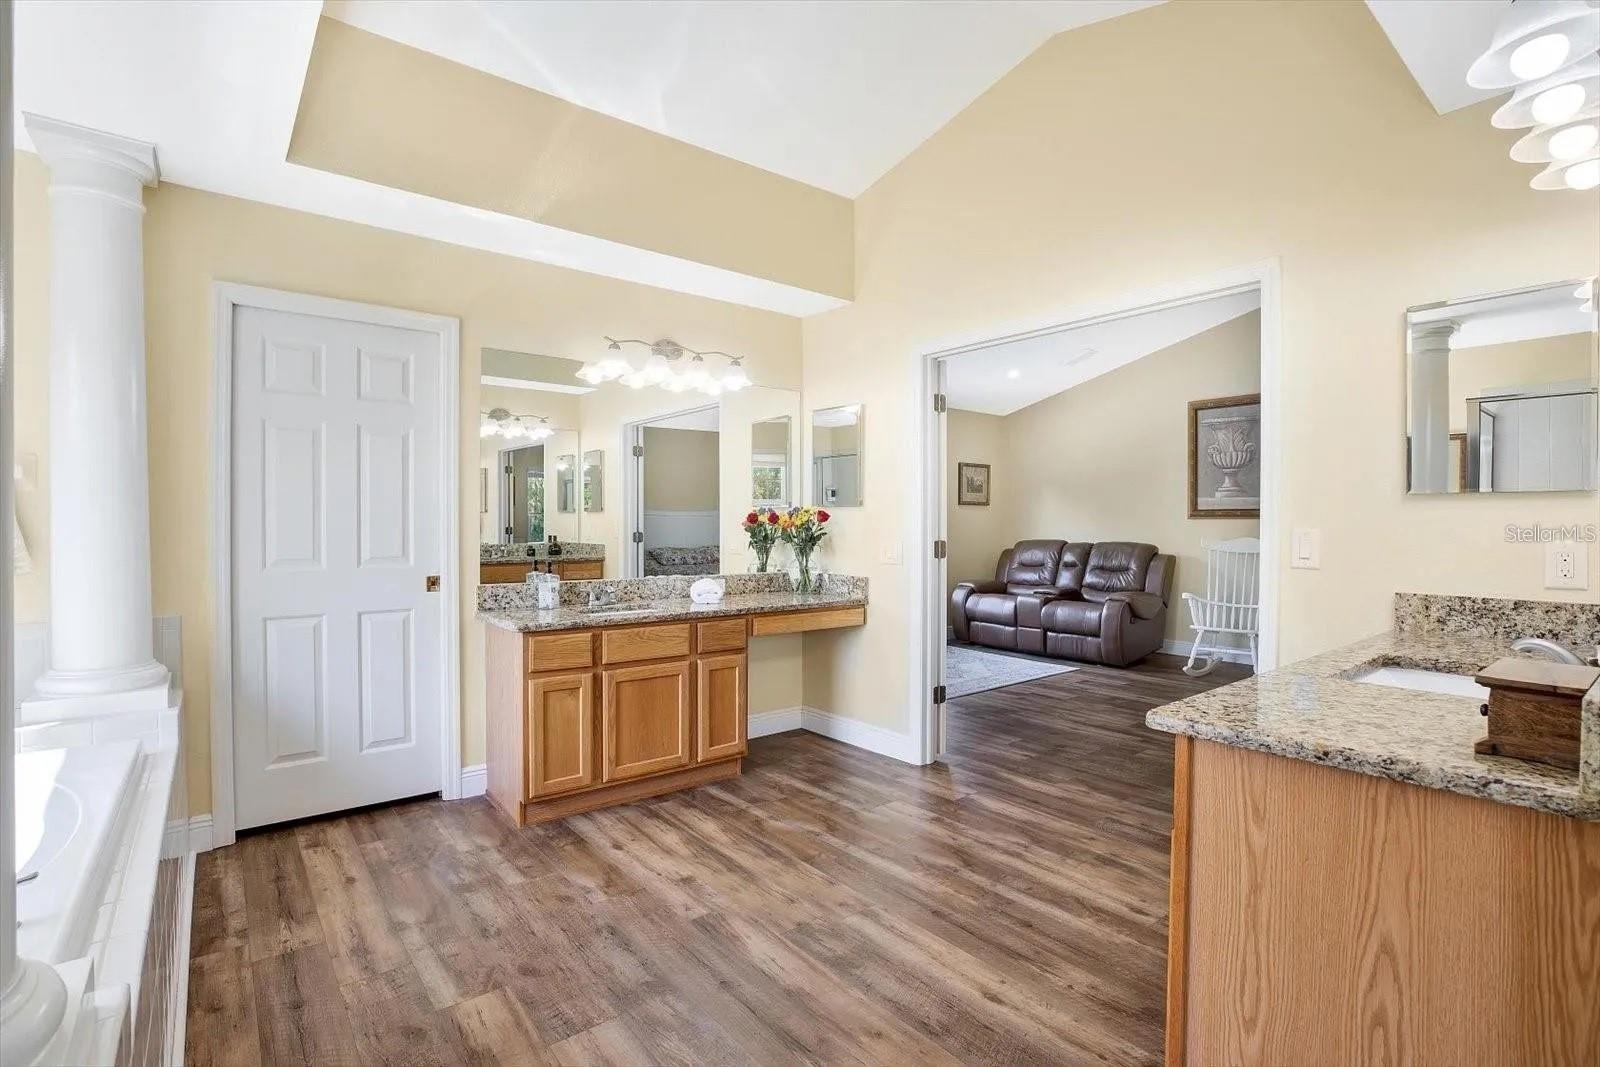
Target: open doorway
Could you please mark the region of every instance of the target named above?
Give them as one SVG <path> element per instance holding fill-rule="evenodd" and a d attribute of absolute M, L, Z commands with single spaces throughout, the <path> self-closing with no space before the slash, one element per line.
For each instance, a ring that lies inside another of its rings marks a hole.
<path fill-rule="evenodd" d="M 628 518 L 631 525 L 625 574 L 632 576 L 711 575 L 721 572 L 720 519 L 720 411 L 717 404 L 627 424 L 629 462 L 624 465 L 624 499 L 630 504 Z"/>
<path fill-rule="evenodd" d="M 985 692 L 1015 705 L 1035 686 L 1062 688 L 1077 670 L 1094 686 L 1117 673 L 1154 669 L 1218 680 L 1270 664 L 1275 652 L 1275 583 L 1271 558 L 1278 513 L 1274 477 L 1280 462 L 1275 417 L 1276 278 L 1265 267 L 1229 284 L 1203 286 L 1069 319 L 1060 325 L 936 352 L 924 357 L 930 416 L 925 425 L 925 517 L 935 546 L 919 594 L 925 626 L 919 638 L 926 754 L 941 759 L 949 742 L 951 701 Z M 1196 631 L 1218 593 L 1219 548 L 1241 573 L 1220 599 L 1248 599 L 1248 623 L 1226 633 Z M 1188 662 L 1197 637 L 1204 649 Z"/>

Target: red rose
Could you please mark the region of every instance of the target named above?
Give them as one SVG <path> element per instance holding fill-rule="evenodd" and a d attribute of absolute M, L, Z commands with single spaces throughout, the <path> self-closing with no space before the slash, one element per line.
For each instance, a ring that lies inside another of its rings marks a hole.
<path fill-rule="evenodd" d="M 779 523 L 779 518 L 776 512 L 769 512 L 766 517 L 766 521 L 770 524 L 775 525 Z"/>
<path fill-rule="evenodd" d="M 824 523 L 830 520 L 830 514 L 825 510 L 818 510 L 817 515 L 818 521 Z"/>
<path fill-rule="evenodd" d="M 758 522 L 758 513 L 752 510 L 746 517 L 744 521 L 746 525 L 752 525 Z"/>

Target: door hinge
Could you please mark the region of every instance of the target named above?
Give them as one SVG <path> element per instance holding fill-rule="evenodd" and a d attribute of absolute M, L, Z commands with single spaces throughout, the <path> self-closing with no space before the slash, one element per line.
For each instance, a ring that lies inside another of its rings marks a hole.
<path fill-rule="evenodd" d="M 643 543 L 644 539 L 643 531 L 633 531 L 632 538 L 633 543 L 638 544 Z"/>
<path fill-rule="evenodd" d="M 504 528 L 504 533 L 508 540 L 509 541 L 514 535 L 514 527 L 509 525 Z"/>
<path fill-rule="evenodd" d="M 507 475 L 511 475 L 514 473 L 514 469 L 512 465 L 506 465 L 504 468 L 504 473 Z"/>
<path fill-rule="evenodd" d="M 947 541 L 941 539 L 934 542 L 933 549 L 933 555 L 935 559 L 943 559 L 947 558 L 948 550 L 948 545 Z"/>
<path fill-rule="evenodd" d="M 427 575 L 425 583 L 425 589 L 429 592 L 438 592 L 440 588 L 441 575 Z"/>
<path fill-rule="evenodd" d="M 947 409 L 947 398 L 945 394 L 937 393 L 933 397 L 933 410 L 937 413 L 946 413 Z"/>
<path fill-rule="evenodd" d="M 632 455 L 637 458 L 644 456 L 644 447 L 639 444 L 632 445 Z"/>
<path fill-rule="evenodd" d="M 934 705 L 947 703 L 947 690 L 945 685 L 938 685 L 933 688 L 933 701 Z"/>

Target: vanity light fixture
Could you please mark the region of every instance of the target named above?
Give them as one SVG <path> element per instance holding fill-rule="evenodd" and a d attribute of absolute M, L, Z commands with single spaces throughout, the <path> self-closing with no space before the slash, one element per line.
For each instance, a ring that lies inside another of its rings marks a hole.
<path fill-rule="evenodd" d="M 548 424 L 548 418 L 542 417 L 513 415 L 507 408 L 499 407 L 480 413 L 480 438 L 499 436 L 507 440 L 526 440 L 533 442 L 545 440 L 553 435 L 554 431 Z"/>
<path fill-rule="evenodd" d="M 1466 80 L 1472 87 L 1488 89 L 1511 88 L 1521 83 L 1543 78 L 1600 48 L 1600 13 L 1585 0 L 1514 0 L 1497 26 L 1488 49 L 1470 67 Z"/>
<path fill-rule="evenodd" d="M 1574 161 L 1558 161 L 1552 163 L 1530 181 L 1531 188 L 1541 190 L 1553 190 L 1568 189 L 1582 191 L 1590 190 L 1600 187 L 1600 155 L 1592 154 L 1587 158 Z"/>
<path fill-rule="evenodd" d="M 1547 76 L 1524 84 L 1515 90 L 1509 99 L 1494 112 L 1490 122 L 1497 128 L 1510 129 L 1567 122 L 1600 100 L 1600 57 L 1590 54 Z M 1595 9 L 1595 17 L 1600 19 L 1600 9 Z"/>
<path fill-rule="evenodd" d="M 586 362 L 576 374 L 579 379 L 592 385 L 615 380 L 635 389 L 656 385 L 671 392 L 697 391 L 712 396 L 747 388 L 751 382 L 742 365 L 742 357 L 715 350 L 697 351 L 665 338 L 652 342 L 635 339 L 615 339 L 606 336 L 607 355 L 598 361 Z M 641 366 L 636 366 L 620 354 L 624 345 L 639 345 L 649 349 L 650 353 Z M 725 368 L 713 369 L 706 361 L 707 356 L 719 357 L 727 361 Z"/>
<path fill-rule="evenodd" d="M 1591 153 L 1600 143 L 1600 108 L 1590 107 L 1581 114 L 1565 122 L 1537 127 L 1516 142 L 1509 153 L 1514 161 L 1529 163 L 1544 163 L 1580 159 Z"/>

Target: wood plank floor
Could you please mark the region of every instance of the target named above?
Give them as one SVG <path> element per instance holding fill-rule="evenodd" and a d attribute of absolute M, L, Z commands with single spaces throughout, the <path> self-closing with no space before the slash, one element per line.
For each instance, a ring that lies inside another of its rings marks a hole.
<path fill-rule="evenodd" d="M 420 1064 L 1153 1063 L 1160 1056 L 1172 741 L 1143 727 L 1145 709 L 1242 676 L 1244 669 L 1223 665 L 1202 684 L 1180 674 L 1180 660 L 1159 655 L 1130 670 L 1093 668 L 966 698 L 952 704 L 952 758 L 946 767 L 915 768 L 803 732 L 754 740 L 741 779 L 517 832 L 482 800 L 412 802 L 254 835 L 199 858 L 192 943 L 187 1052 L 191 1065 Z"/>

